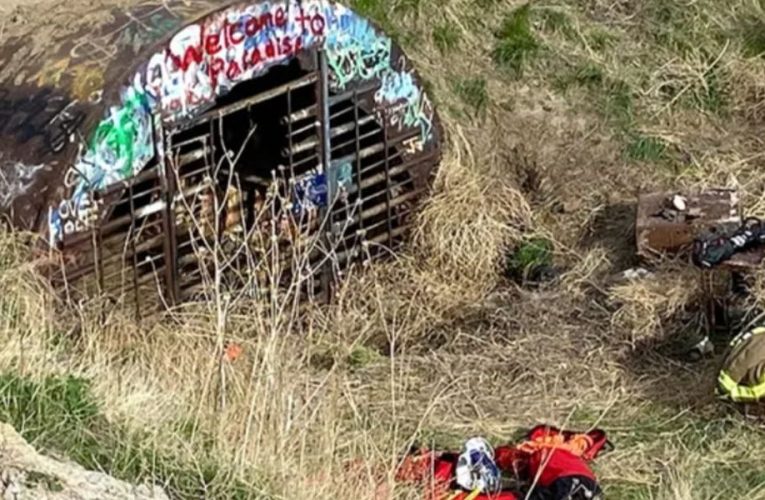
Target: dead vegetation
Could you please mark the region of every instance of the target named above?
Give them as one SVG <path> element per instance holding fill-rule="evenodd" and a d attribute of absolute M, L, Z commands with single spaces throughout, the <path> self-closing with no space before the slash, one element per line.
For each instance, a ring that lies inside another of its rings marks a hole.
<path fill-rule="evenodd" d="M 408 251 L 387 263 L 353 271 L 331 306 L 297 315 L 287 294 L 263 302 L 245 301 L 188 306 L 136 326 L 118 309 L 97 302 L 62 308 L 32 274 L 17 235 L 1 234 L 0 371 L 38 382 L 67 374 L 87 380 L 104 421 L 64 420 L 49 430 L 31 433 L 41 444 L 78 457 L 100 457 L 96 464 L 119 476 L 150 478 L 169 483 L 169 492 L 178 496 L 310 498 L 417 498 L 417 493 L 393 485 L 391 474 L 401 453 L 415 440 L 437 446 L 456 446 L 476 432 L 496 441 L 512 439 L 520 429 L 541 421 L 582 428 L 604 426 L 618 447 L 596 465 L 610 498 L 765 498 L 763 431 L 712 398 L 717 358 L 691 365 L 675 357 L 668 343 L 699 324 L 698 277 L 681 263 L 661 264 L 650 278 L 615 283 L 614 276 L 634 265 L 632 217 L 638 191 L 669 186 L 739 185 L 753 214 L 762 212 L 762 78 L 765 68 L 756 31 L 739 32 L 745 18 L 756 27 L 763 8 L 758 1 L 565 1 L 542 4 L 492 0 L 384 1 L 355 1 L 356 7 L 394 31 L 431 86 L 449 136 L 448 153 Z M 555 262 L 566 270 L 559 280 L 537 289 L 523 289 L 502 278 L 505 251 L 531 234 L 553 242 Z M 82 442 L 61 441 L 60 435 L 74 430 L 98 435 L 100 450 L 82 453 Z M 227 362 L 225 347 L 233 342 L 242 347 L 241 357 Z M 0 389 L 6 399 L 12 385 Z"/>
<path fill-rule="evenodd" d="M 610 291 L 610 299 L 617 308 L 611 319 L 616 330 L 625 333 L 625 340 L 634 346 L 639 342 L 654 338 L 672 330 L 672 323 L 689 308 L 696 309 L 703 303 L 704 293 L 700 286 L 701 273 L 694 269 L 689 269 L 687 263 L 676 263 L 672 265 L 666 265 L 659 268 L 651 276 L 614 285 Z"/>

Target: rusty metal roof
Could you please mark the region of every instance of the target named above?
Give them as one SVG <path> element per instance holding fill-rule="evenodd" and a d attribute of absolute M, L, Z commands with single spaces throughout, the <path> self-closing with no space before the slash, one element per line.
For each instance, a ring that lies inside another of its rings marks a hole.
<path fill-rule="evenodd" d="M 371 23 L 334 1 L 312 0 L 255 1 L 224 6 L 209 0 L 148 0 L 130 8 L 113 7 L 71 12 L 60 6 L 66 17 L 54 27 L 45 26 L 42 36 L 33 25 L 18 30 L 0 46 L 0 208 L 19 228 L 43 231 L 49 228 L 54 236 L 64 230 L 65 217 L 85 207 L 81 194 L 137 174 L 157 150 L 152 124 L 182 120 L 203 111 L 236 84 L 264 73 L 272 66 L 286 61 L 303 49 L 321 47 L 328 52 L 336 91 L 376 79 L 380 87 L 376 99 L 398 106 L 391 125 L 407 129 L 422 129 L 421 137 L 409 145 L 414 155 L 440 148 L 441 130 L 435 113 L 416 74 L 398 47 Z"/>

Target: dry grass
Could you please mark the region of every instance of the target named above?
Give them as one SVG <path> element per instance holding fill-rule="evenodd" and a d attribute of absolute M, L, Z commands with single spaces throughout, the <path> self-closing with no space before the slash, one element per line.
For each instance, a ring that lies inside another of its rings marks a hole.
<path fill-rule="evenodd" d="M 693 269 L 689 269 L 687 264 L 671 264 L 658 268 L 652 276 L 632 282 L 620 283 L 611 288 L 611 301 L 617 308 L 611 320 L 616 331 L 624 332 L 624 340 L 634 346 L 639 342 L 652 339 L 671 330 L 671 325 L 678 320 L 678 316 L 689 308 L 697 309 L 703 298 L 703 290 L 701 286 L 701 273 Z"/>
<path fill-rule="evenodd" d="M 66 308 L 55 302 L 25 263 L 24 247 L 15 235 L 1 233 L 0 370 L 35 379 L 62 372 L 87 377 L 105 416 L 202 475 L 208 456 L 229 473 L 206 482 L 210 496 L 223 496 L 232 477 L 247 484 L 247 495 L 286 498 L 374 498 L 381 483 L 390 489 L 381 497 L 417 498 L 417 493 L 392 484 L 391 473 L 400 454 L 414 439 L 442 446 L 456 446 L 477 432 L 497 441 L 511 440 L 519 429 L 541 421 L 584 428 L 599 425 L 609 430 L 618 450 L 596 464 L 610 498 L 763 498 L 764 477 L 758 468 L 765 456 L 761 431 L 716 402 L 712 395 L 716 358 L 693 366 L 675 358 L 663 343 L 686 326 L 698 306 L 697 276 L 680 264 L 661 265 L 651 279 L 614 285 L 612 275 L 633 265 L 632 220 L 636 192 L 668 186 L 741 185 L 753 214 L 762 212 L 761 77 L 765 60 L 744 56 L 744 44 L 736 33 L 737 17 L 758 12 L 754 2 L 569 1 L 532 6 L 530 32 L 539 47 L 525 57 L 521 75 L 497 66 L 492 56 L 497 28 L 521 2 L 423 1 L 366 2 L 375 14 L 402 33 L 404 46 L 431 85 L 448 132 L 448 155 L 436 179 L 434 196 L 423 208 L 410 249 L 389 262 L 352 272 L 332 306 L 295 314 L 288 295 L 276 295 L 271 302 L 225 302 L 218 293 L 208 305 L 187 306 L 140 325 L 97 302 Z M 500 276 L 504 250 L 531 232 L 554 241 L 556 262 L 568 270 L 558 282 L 537 290 L 520 289 Z M 243 345 L 243 354 L 234 364 L 222 360 L 222 346 L 231 340 Z M 647 137 L 667 146 L 660 152 Z"/>

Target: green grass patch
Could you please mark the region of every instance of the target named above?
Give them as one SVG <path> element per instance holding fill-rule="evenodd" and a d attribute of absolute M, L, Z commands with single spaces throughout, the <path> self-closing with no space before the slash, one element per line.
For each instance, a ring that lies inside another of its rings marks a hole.
<path fill-rule="evenodd" d="M 440 52 L 444 55 L 453 51 L 458 47 L 460 40 L 460 33 L 455 25 L 448 23 L 444 23 L 433 27 L 432 36 L 434 43 Z"/>
<path fill-rule="evenodd" d="M 588 63 L 578 67 L 574 75 L 574 79 L 577 84 L 583 86 L 590 88 L 601 88 L 606 80 L 606 77 L 601 67 L 593 63 Z"/>
<path fill-rule="evenodd" d="M 172 497 L 181 498 L 223 497 L 228 498 L 251 498 L 253 490 L 246 485 L 234 479 L 210 457 L 197 456 L 194 464 L 183 463 L 152 445 L 150 436 L 135 434 L 109 422 L 104 418 L 91 394 L 87 380 L 74 377 L 50 377 L 40 381 L 29 380 L 13 374 L 0 375 L 0 420 L 13 426 L 22 436 L 36 447 L 61 453 L 88 469 L 104 471 L 119 479 L 134 482 L 152 481 L 162 484 Z"/>
<path fill-rule="evenodd" d="M 588 103 L 592 103 L 597 110 L 606 118 L 608 122 L 622 133 L 630 131 L 634 125 L 634 93 L 626 82 L 614 79 L 607 75 L 601 66 L 591 61 L 585 61 L 556 76 L 553 82 L 554 88 L 561 92 L 565 92 L 574 86 L 588 90 Z"/>
<path fill-rule="evenodd" d="M 718 67 L 714 67 L 705 74 L 704 79 L 705 85 L 696 93 L 695 97 L 698 105 L 701 109 L 711 113 L 718 114 L 724 113 L 727 109 L 729 98 L 726 79 L 722 70 Z"/>
<path fill-rule="evenodd" d="M 676 25 L 681 18 L 681 14 L 678 10 L 678 6 L 671 2 L 662 1 L 647 1 L 645 4 L 645 15 L 649 24 L 645 25 L 656 44 L 682 51 L 687 50 L 685 28 Z"/>
<path fill-rule="evenodd" d="M 765 57 L 765 19 L 759 15 L 751 15 L 742 19 L 741 26 L 741 36 L 744 53 L 747 57 Z"/>
<path fill-rule="evenodd" d="M 396 22 L 390 16 L 391 10 L 385 0 L 351 0 L 350 5 L 353 10 L 362 16 L 370 19 L 379 25 L 391 39 L 400 43 L 404 34 L 399 28 L 400 24 Z M 409 33 L 410 38 L 413 33 Z"/>
<path fill-rule="evenodd" d="M 553 247 L 552 242 L 544 238 L 530 238 L 522 243 L 513 251 L 509 254 L 506 264 L 506 272 L 517 279 L 524 279 L 538 269 L 551 266 L 553 261 Z"/>
<path fill-rule="evenodd" d="M 27 439 L 46 442 L 58 435 L 60 429 L 71 429 L 79 432 L 89 427 L 98 418 L 98 407 L 90 397 L 87 384 L 84 380 L 75 377 L 49 378 L 37 383 L 31 382 L 13 375 L 2 375 L 0 379 L 0 419 L 13 424 Z M 73 439 L 72 445 L 78 443 L 83 436 L 76 434 L 68 434 L 55 439 Z"/>
<path fill-rule="evenodd" d="M 572 87 L 582 87 L 590 90 L 601 89 L 607 80 L 607 78 L 602 68 L 594 62 L 586 61 L 570 70 L 557 74 L 553 80 L 553 87 L 560 92 L 565 92 Z"/>
<path fill-rule="evenodd" d="M 682 106 L 689 109 L 693 109 L 724 116 L 727 112 L 730 98 L 729 79 L 729 74 L 717 64 L 704 72 L 702 80 L 695 76 L 686 84 L 675 82 L 670 78 L 658 88 L 660 97 L 667 105 Z"/>
<path fill-rule="evenodd" d="M 457 81 L 454 85 L 454 92 L 459 98 L 477 114 L 483 114 L 487 109 L 490 101 L 489 96 L 487 83 L 484 78 L 469 78 Z"/>
<path fill-rule="evenodd" d="M 609 121 L 622 130 L 627 130 L 632 128 L 634 119 L 634 98 L 633 91 L 627 83 L 619 80 L 614 81 L 609 80 L 604 83 L 602 89 L 604 98 L 603 111 Z"/>
<path fill-rule="evenodd" d="M 661 138 L 651 136 L 635 135 L 631 140 L 626 149 L 626 154 L 631 160 L 649 162 L 656 162 L 666 159 L 667 145 Z"/>
<path fill-rule="evenodd" d="M 531 12 L 529 3 L 509 13 L 504 19 L 500 28 L 496 35 L 495 47 L 493 53 L 493 59 L 499 68 L 517 75 L 522 74 L 523 68 L 535 55 L 541 46 L 532 32 L 531 21 Z"/>
<path fill-rule="evenodd" d="M 421 6 L 422 0 L 397 0 L 394 4 L 393 9 L 395 12 L 404 14 L 411 13 L 419 13 L 420 8 Z"/>
<path fill-rule="evenodd" d="M 362 345 L 354 346 L 348 357 L 348 363 L 352 369 L 362 369 L 380 360 L 381 356 L 377 351 Z"/>
<path fill-rule="evenodd" d="M 555 33 L 561 34 L 567 38 L 575 38 L 576 32 L 572 20 L 565 12 L 551 8 L 540 8 L 534 10 L 534 16 L 538 21 L 540 28 L 545 31 Z"/>
<path fill-rule="evenodd" d="M 353 9 L 361 15 L 371 18 L 379 22 L 387 18 L 387 12 L 384 0 L 351 0 L 350 4 Z"/>
<path fill-rule="evenodd" d="M 719 47 L 724 43 L 725 35 L 722 29 L 716 28 L 719 24 L 708 8 L 704 8 L 697 2 L 686 4 L 662 0 L 646 0 L 644 4 L 643 19 L 642 25 L 649 35 L 649 42 L 657 46 L 683 56 L 702 50 L 712 52 L 719 52 Z"/>
<path fill-rule="evenodd" d="M 591 49 L 598 52 L 603 52 L 614 47 L 619 38 L 618 36 L 602 28 L 593 28 L 586 33 L 585 38 Z"/>

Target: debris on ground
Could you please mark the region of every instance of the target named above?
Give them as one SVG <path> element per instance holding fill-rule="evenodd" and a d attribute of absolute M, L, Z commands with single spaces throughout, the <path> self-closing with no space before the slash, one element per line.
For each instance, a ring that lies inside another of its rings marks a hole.
<path fill-rule="evenodd" d="M 735 300 L 745 301 L 748 294 L 747 279 L 761 268 L 765 255 L 765 226 L 761 220 L 753 217 L 744 218 L 738 190 L 715 188 L 691 194 L 661 192 L 646 194 L 639 196 L 636 223 L 637 255 L 644 261 L 657 257 L 684 257 L 690 254 L 690 261 L 703 271 L 698 277 L 702 288 L 700 306 L 705 317 L 706 333 L 686 351 L 688 361 L 696 361 L 714 355 L 715 348 L 710 336 L 720 327 L 725 328 L 729 337 L 732 332 Z M 629 269 L 622 274 L 623 281 L 632 281 L 646 276 L 644 271 Z"/>
<path fill-rule="evenodd" d="M 525 499 L 534 500 L 580 500 L 601 498 L 602 492 L 595 475 L 590 467 L 590 463 L 611 445 L 603 431 L 598 429 L 583 433 L 562 430 L 551 426 L 540 425 L 529 431 L 526 441 L 516 445 L 508 444 L 493 449 L 484 438 L 471 438 L 465 443 L 461 452 L 437 452 L 425 450 L 409 455 L 397 473 L 398 482 L 416 483 L 425 487 L 425 497 L 429 500 L 482 500 L 486 499 L 509 500 Z"/>
<path fill-rule="evenodd" d="M 169 500 L 168 496 L 161 488 L 151 485 L 133 485 L 116 479 L 104 473 L 89 471 L 78 465 L 54 459 L 40 454 L 18 434 L 14 428 L 7 424 L 0 422 L 0 498 L 6 500 Z"/>
<path fill-rule="evenodd" d="M 711 268 L 716 267 L 731 260 L 735 255 L 750 252 L 750 260 L 755 259 L 755 267 L 762 261 L 765 251 L 762 247 L 765 242 L 765 226 L 758 218 L 748 218 L 734 231 L 727 234 L 714 233 L 710 235 L 702 235 L 695 240 L 692 254 L 694 263 L 698 266 L 704 268 Z"/>
<path fill-rule="evenodd" d="M 628 269 L 622 272 L 615 281 L 633 281 L 646 278 L 653 276 L 653 272 L 641 267 L 637 267 Z"/>
<path fill-rule="evenodd" d="M 624 279 L 631 280 L 640 279 L 642 278 L 649 277 L 653 274 L 646 269 L 642 268 L 632 268 L 624 271 L 622 275 Z"/>
<path fill-rule="evenodd" d="M 740 212 L 739 195 L 737 191 L 728 189 L 710 189 L 696 194 L 689 195 L 661 192 L 644 194 L 639 197 L 636 220 L 637 254 L 643 258 L 651 258 L 660 255 L 676 255 L 691 247 L 694 240 L 704 231 L 712 227 L 724 232 L 733 230 L 741 224 L 742 220 Z"/>

